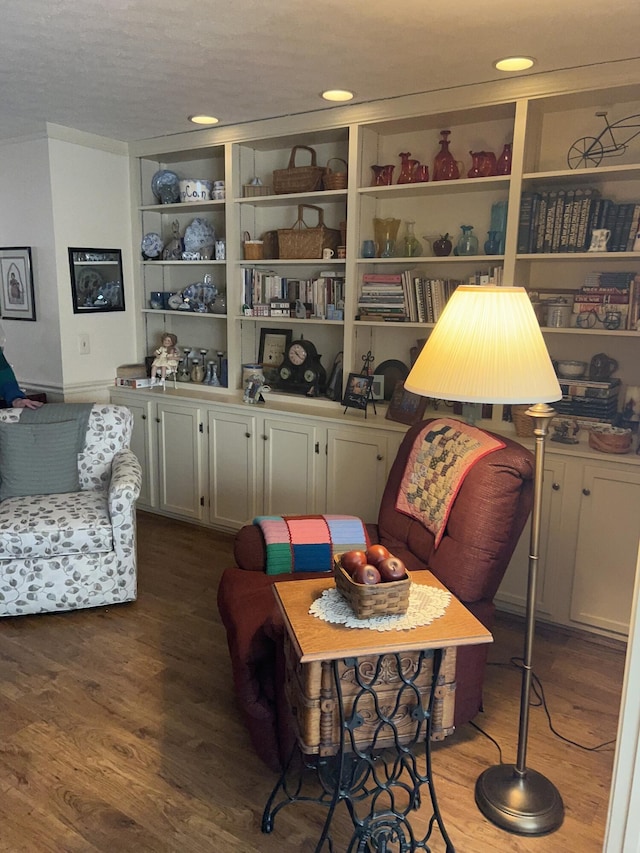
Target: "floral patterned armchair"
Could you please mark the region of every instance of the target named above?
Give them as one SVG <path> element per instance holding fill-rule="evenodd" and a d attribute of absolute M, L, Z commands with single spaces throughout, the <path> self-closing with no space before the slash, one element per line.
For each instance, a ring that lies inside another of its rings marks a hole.
<path fill-rule="evenodd" d="M 83 451 L 78 454 L 79 491 L 24 497 L 11 497 L 0 502 L 0 617 L 88 608 L 135 600 L 137 592 L 135 503 L 141 488 L 141 470 L 139 461 L 129 448 L 133 423 L 132 413 L 123 406 L 94 404 L 90 410 Z M 0 411 L 0 422 L 16 423 L 25 409 L 5 409 Z"/>

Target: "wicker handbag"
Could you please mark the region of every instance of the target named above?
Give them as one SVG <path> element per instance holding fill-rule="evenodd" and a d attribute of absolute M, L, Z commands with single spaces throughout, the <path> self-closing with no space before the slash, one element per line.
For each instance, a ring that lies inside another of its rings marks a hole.
<path fill-rule="evenodd" d="M 326 227 L 324 223 L 324 212 L 322 208 L 312 205 L 298 205 L 298 218 L 292 227 L 287 229 L 278 229 L 278 246 L 280 259 L 321 259 L 323 249 L 330 248 L 335 252 L 340 240 L 340 231 Z M 314 227 L 309 227 L 303 217 L 304 209 L 316 211 L 318 218 L 318 224 Z"/>
<path fill-rule="evenodd" d="M 320 189 L 325 171 L 323 167 L 318 167 L 315 149 L 300 145 L 292 148 L 287 169 L 273 170 L 273 188 L 274 194 L 283 194 L 307 192 L 312 192 Z M 296 166 L 296 155 L 299 150 L 309 151 L 311 155 L 311 163 L 307 166 Z"/>

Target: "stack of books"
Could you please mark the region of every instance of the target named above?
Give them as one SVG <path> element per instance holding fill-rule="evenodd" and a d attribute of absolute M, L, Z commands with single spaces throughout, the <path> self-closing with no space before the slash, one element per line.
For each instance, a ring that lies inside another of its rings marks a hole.
<path fill-rule="evenodd" d="M 358 306 L 358 320 L 393 322 L 405 322 L 409 320 L 408 308 L 406 298 L 406 288 L 403 284 L 403 275 L 388 273 L 365 273 L 362 277 L 362 282 Z"/>
<path fill-rule="evenodd" d="M 572 416 L 592 425 L 596 423 L 611 424 L 615 421 L 618 410 L 618 398 L 621 385 L 619 379 L 613 379 L 606 382 L 599 382 L 588 380 L 567 380 L 559 379 L 562 395 L 562 400 L 553 403 L 553 408 L 561 415 Z"/>

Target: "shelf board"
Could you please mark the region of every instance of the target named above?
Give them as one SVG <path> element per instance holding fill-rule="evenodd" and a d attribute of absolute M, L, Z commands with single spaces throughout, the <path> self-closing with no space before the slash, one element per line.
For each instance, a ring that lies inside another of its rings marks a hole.
<path fill-rule="evenodd" d="M 523 184 L 527 186 L 548 184 L 561 185 L 582 186 L 591 181 L 601 183 L 607 181 L 626 181 L 632 179 L 640 179 L 640 165 L 616 165 L 572 170 L 566 169 L 555 171 L 525 173 L 522 177 Z"/>
<path fill-rule="evenodd" d="M 404 196 L 423 196 L 444 194 L 448 195 L 462 193 L 485 192 L 500 190 L 508 191 L 510 180 L 510 175 L 471 179 L 463 178 L 457 180 L 399 184 L 395 184 L 387 186 L 372 186 L 359 188 L 359 194 L 380 199 L 389 198 L 400 198 Z"/>
<path fill-rule="evenodd" d="M 286 322 L 287 325 L 307 325 L 312 324 L 317 325 L 340 326 L 344 326 L 344 320 L 330 320 L 311 317 L 307 319 L 303 319 L 292 317 L 278 317 L 264 316 L 240 315 L 235 318 L 236 321 L 248 321 L 254 323 L 264 323 L 276 325 Z"/>
<path fill-rule="evenodd" d="M 187 266 L 191 265 L 202 266 L 217 265 L 224 266 L 226 261 L 210 259 L 211 260 L 169 260 L 141 260 L 142 265 L 157 266 Z"/>
<path fill-rule="evenodd" d="M 548 253 L 518 254 L 515 260 L 538 260 L 545 261 L 549 260 L 560 261 L 582 261 L 587 260 L 591 261 L 604 259 L 611 260 L 633 260 L 638 261 L 640 258 L 640 252 L 577 252 L 575 253 Z"/>
<path fill-rule="evenodd" d="M 346 203 L 347 197 L 347 190 L 322 190 L 312 192 L 296 193 L 249 197 L 242 197 L 234 199 L 234 203 L 258 207 L 268 207 L 308 203 Z"/>
<path fill-rule="evenodd" d="M 267 259 L 252 261 L 254 260 L 242 260 L 235 263 L 242 267 L 271 267 L 275 265 L 280 266 L 318 265 L 327 266 L 345 266 L 346 259 L 333 259 L 327 260 L 321 259 Z"/>
<path fill-rule="evenodd" d="M 219 319 L 226 320 L 227 316 L 226 314 L 220 314 L 209 312 L 197 312 L 184 310 L 168 309 L 160 309 L 142 308 L 141 310 L 143 314 L 166 315 L 174 315 L 185 316 L 204 319 Z"/>
<path fill-rule="evenodd" d="M 406 257 L 378 258 L 360 258 L 356 259 L 356 264 L 373 264 L 377 265 L 396 264 L 418 264 L 427 263 L 431 264 L 450 263 L 471 263 L 478 264 L 480 261 L 485 262 L 491 261 L 498 262 L 504 262 L 504 255 L 490 255 L 456 256 L 452 254 L 448 256 L 428 256 Z"/>
<path fill-rule="evenodd" d="M 204 211 L 223 208 L 226 204 L 226 200 L 206 200 L 208 201 L 188 202 L 181 202 L 169 204 L 159 204 L 143 205 L 139 208 L 141 212 L 178 213 L 185 213 L 188 211 Z"/>

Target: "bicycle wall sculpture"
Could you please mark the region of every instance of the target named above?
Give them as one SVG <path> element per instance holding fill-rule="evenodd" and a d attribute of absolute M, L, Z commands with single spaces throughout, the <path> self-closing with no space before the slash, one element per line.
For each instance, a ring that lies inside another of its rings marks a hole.
<path fill-rule="evenodd" d="M 570 146 L 567 157 L 568 166 L 572 169 L 598 167 L 605 157 L 618 157 L 626 152 L 630 142 L 640 135 L 640 114 L 631 115 L 610 124 L 607 112 L 596 112 L 595 116 L 603 118 L 605 126 L 598 136 L 592 137 L 587 136 L 578 139 Z"/>

